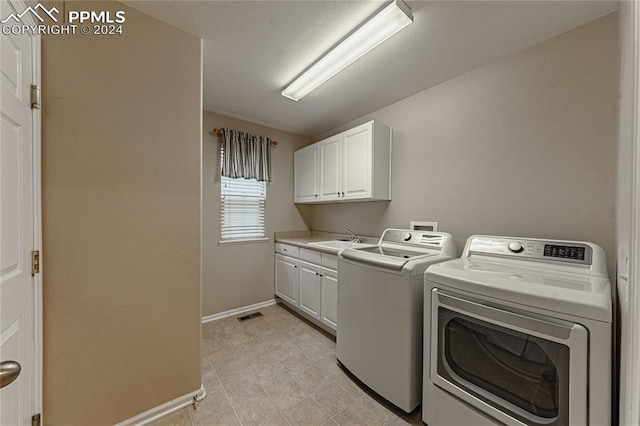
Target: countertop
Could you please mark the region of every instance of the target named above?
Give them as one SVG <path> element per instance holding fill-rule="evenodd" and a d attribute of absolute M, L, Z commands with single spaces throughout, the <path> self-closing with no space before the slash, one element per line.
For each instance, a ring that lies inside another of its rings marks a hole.
<path fill-rule="evenodd" d="M 346 239 L 346 235 L 342 233 L 333 233 L 317 231 L 286 231 L 284 232 L 276 232 L 274 236 L 274 241 L 282 243 L 292 245 L 304 248 L 331 254 L 338 254 L 341 250 L 332 248 L 309 245 L 309 243 L 324 241 Z M 361 238 L 361 242 L 371 244 L 377 244 L 379 240 L 379 237 L 366 236 L 358 236 Z"/>

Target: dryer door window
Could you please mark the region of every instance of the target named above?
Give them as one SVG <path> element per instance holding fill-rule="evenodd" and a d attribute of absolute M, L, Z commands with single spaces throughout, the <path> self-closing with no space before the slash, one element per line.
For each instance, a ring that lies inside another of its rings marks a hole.
<path fill-rule="evenodd" d="M 436 362 L 432 364 L 431 378 L 434 382 L 467 401 L 483 404 L 487 413 L 502 420 L 510 418 L 529 425 L 570 425 L 570 365 L 572 346 L 568 339 L 571 329 L 560 325 L 456 298 L 439 293 L 433 312 L 432 353 Z M 545 336 L 544 331 L 548 331 L 549 335 Z M 566 331 L 566 336 L 559 336 Z"/>
<path fill-rule="evenodd" d="M 533 416 L 528 416 L 519 410 L 514 410 L 518 417 L 526 417 L 527 422 L 536 421 L 545 424 L 560 416 L 562 400 L 568 397 L 569 348 L 567 346 L 530 336 L 440 308 L 439 316 L 442 320 L 443 346 L 444 361 L 439 369 L 440 373 L 473 385 L 481 396 L 489 395 L 510 403 Z"/>

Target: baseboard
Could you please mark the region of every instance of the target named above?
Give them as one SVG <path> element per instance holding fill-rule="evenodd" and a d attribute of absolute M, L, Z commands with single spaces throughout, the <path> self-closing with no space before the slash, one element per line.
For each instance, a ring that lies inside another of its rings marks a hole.
<path fill-rule="evenodd" d="M 193 403 L 194 396 L 198 402 L 205 398 L 206 394 L 206 391 L 202 385 L 199 390 L 193 392 L 153 408 L 138 415 L 118 423 L 114 426 L 139 426 L 147 424 L 157 420 Z"/>
<path fill-rule="evenodd" d="M 269 306 L 277 304 L 275 299 L 271 299 L 266 301 L 234 309 L 219 313 L 206 316 L 202 318 L 202 324 L 206 323 L 224 318 L 246 312 Z"/>

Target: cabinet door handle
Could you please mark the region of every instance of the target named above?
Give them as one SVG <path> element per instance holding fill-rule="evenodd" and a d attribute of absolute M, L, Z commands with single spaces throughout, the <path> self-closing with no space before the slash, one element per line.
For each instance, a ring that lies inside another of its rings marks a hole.
<path fill-rule="evenodd" d="M 319 276 L 318 272 L 315 272 L 315 275 L 318 276 Z"/>
<path fill-rule="evenodd" d="M 341 193 L 339 192 L 337 192 L 337 193 L 337 194 L 339 198 Z"/>
<path fill-rule="evenodd" d="M 344 192 L 341 192 L 342 198 L 344 198 Z"/>
<path fill-rule="evenodd" d="M 316 199 L 318 196 L 318 194 L 315 194 Z"/>
<path fill-rule="evenodd" d="M 294 268 L 297 268 L 297 265 L 294 265 Z"/>
<path fill-rule="evenodd" d="M 323 274 L 319 274 L 320 278 L 321 277 L 325 276 Z"/>

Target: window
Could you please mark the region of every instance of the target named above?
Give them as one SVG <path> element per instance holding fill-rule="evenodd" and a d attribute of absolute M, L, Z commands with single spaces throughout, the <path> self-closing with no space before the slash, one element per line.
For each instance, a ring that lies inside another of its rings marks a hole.
<path fill-rule="evenodd" d="M 266 238 L 265 221 L 266 191 L 266 182 L 253 179 L 233 178 L 221 176 L 221 240 L 226 241 L 242 239 L 255 239 Z"/>

